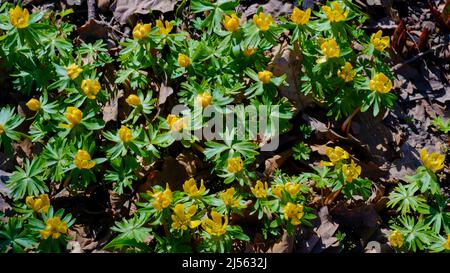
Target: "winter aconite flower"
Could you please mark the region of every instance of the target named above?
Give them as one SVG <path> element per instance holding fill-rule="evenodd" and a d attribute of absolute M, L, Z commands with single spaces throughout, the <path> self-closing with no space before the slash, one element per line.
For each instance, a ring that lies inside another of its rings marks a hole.
<path fill-rule="evenodd" d="M 155 189 L 154 190 L 153 192 L 149 191 L 147 193 L 152 196 L 154 200 L 151 204 L 157 211 L 161 211 L 166 208 L 171 204 L 173 197 L 171 189 L 170 189 L 168 184 L 166 184 L 166 189 L 163 191 L 159 191 Z"/>
<path fill-rule="evenodd" d="M 71 64 L 66 68 L 66 72 L 68 76 L 71 80 L 75 80 L 80 74 L 80 73 L 84 70 L 77 65 L 75 64 Z"/>
<path fill-rule="evenodd" d="M 225 14 L 224 18 L 222 22 L 224 26 L 224 27 L 227 31 L 234 32 L 239 28 L 239 17 L 235 14 L 230 15 L 232 16 L 226 15 Z"/>
<path fill-rule="evenodd" d="M 205 108 L 210 105 L 211 101 L 212 101 L 212 97 L 210 93 L 208 92 L 203 92 L 205 93 L 198 94 L 196 98 L 196 100 L 197 104 L 203 108 Z"/>
<path fill-rule="evenodd" d="M 187 119 L 185 118 L 180 118 L 175 115 L 169 114 L 166 120 L 166 121 L 169 125 L 170 129 L 174 132 L 178 132 L 182 130 L 187 127 Z"/>
<path fill-rule="evenodd" d="M 299 204 L 294 204 L 290 202 L 288 202 L 283 209 L 285 220 L 289 221 L 290 219 L 290 223 L 295 226 L 301 224 L 300 220 L 303 216 L 304 214 L 303 209 L 303 205 Z"/>
<path fill-rule="evenodd" d="M 227 171 L 230 173 L 236 173 L 241 171 L 242 169 L 243 171 L 243 162 L 241 158 L 239 157 L 233 157 L 227 159 Z"/>
<path fill-rule="evenodd" d="M 151 30 L 151 24 L 146 24 L 138 23 L 134 28 L 132 34 L 133 34 L 133 38 L 136 40 L 144 39 L 144 38 L 148 37 Z"/>
<path fill-rule="evenodd" d="M 288 182 L 284 185 L 284 190 L 289 193 L 292 197 L 296 196 L 300 191 L 300 186 L 302 186 L 298 183 Z"/>
<path fill-rule="evenodd" d="M 349 154 L 345 150 L 338 146 L 334 147 L 336 148 L 327 147 L 327 148 L 325 151 L 326 154 L 330 160 L 330 162 L 321 161 L 320 164 L 320 165 L 325 166 L 333 166 L 337 163 L 345 159 L 347 159 L 349 158 Z"/>
<path fill-rule="evenodd" d="M 445 155 L 434 152 L 430 154 L 425 150 L 427 149 L 422 149 L 420 152 L 420 158 L 424 166 L 434 172 L 436 172 L 444 168 L 444 165 Z"/>
<path fill-rule="evenodd" d="M 389 242 L 393 248 L 399 248 L 403 246 L 403 237 L 401 233 L 398 230 L 394 230 L 388 237 Z"/>
<path fill-rule="evenodd" d="M 157 26 L 159 30 L 159 34 L 162 35 L 166 35 L 170 33 L 172 31 L 173 27 L 173 23 L 170 22 L 166 20 L 164 23 L 161 20 L 157 20 L 156 22 L 156 26 Z"/>
<path fill-rule="evenodd" d="M 193 198 L 198 197 L 204 194 L 206 189 L 204 185 L 203 178 L 200 183 L 200 188 L 198 188 L 195 180 L 192 178 L 190 179 L 184 182 L 183 187 L 184 192 L 190 197 Z"/>
<path fill-rule="evenodd" d="M 348 10 L 344 10 L 342 6 L 339 2 L 335 1 L 331 3 L 331 7 L 329 6 L 324 6 L 323 5 L 322 10 L 330 22 L 339 22 L 346 19 L 348 15 Z"/>
<path fill-rule="evenodd" d="M 9 14 L 9 18 L 10 22 L 15 28 L 19 28 L 19 29 L 28 27 L 29 23 L 29 17 L 30 17 L 29 13 L 27 9 L 22 9 L 21 7 L 17 6 L 13 9 L 10 9 Z"/>
<path fill-rule="evenodd" d="M 122 142 L 126 143 L 132 140 L 133 138 L 132 130 L 127 127 L 123 125 L 122 125 L 118 132 L 119 137 Z"/>
<path fill-rule="evenodd" d="M 390 42 L 390 38 L 387 36 L 382 37 L 382 30 L 379 30 L 379 31 L 371 35 L 371 43 L 373 44 L 375 49 L 379 51 L 382 51 L 388 47 L 389 47 Z"/>
<path fill-rule="evenodd" d="M 29 208 L 36 212 L 44 212 L 46 213 L 50 207 L 50 200 L 47 194 L 43 194 L 36 197 L 29 196 L 27 197 L 25 202 L 28 208 Z"/>
<path fill-rule="evenodd" d="M 226 229 L 228 225 L 228 218 L 226 214 L 223 222 L 222 219 L 221 215 L 217 212 L 213 210 L 212 212 L 211 210 L 211 215 L 212 219 L 208 218 L 210 217 L 205 217 L 202 222 L 202 227 L 205 231 L 211 235 L 216 236 L 220 236 L 226 233 Z"/>
<path fill-rule="evenodd" d="M 88 79 L 84 79 L 81 84 L 81 88 L 84 94 L 90 99 L 95 99 L 101 88 L 101 86 L 98 80 Z"/>
<path fill-rule="evenodd" d="M 269 14 L 267 15 L 262 12 L 258 12 L 260 13 L 254 15 L 253 17 L 253 21 L 254 23 L 260 31 L 267 31 L 272 23 L 273 23 L 273 19 L 271 14 Z"/>
<path fill-rule="evenodd" d="M 58 239 L 61 235 L 62 234 L 66 234 L 68 229 L 67 223 L 66 222 L 61 220 L 60 217 L 56 216 L 55 217 L 49 218 L 46 222 L 46 226 L 44 229 L 39 231 L 41 236 L 44 240 L 50 237 L 54 239 Z"/>
<path fill-rule="evenodd" d="M 381 73 L 377 73 L 369 82 L 369 88 L 373 91 L 375 91 L 381 93 L 389 93 L 393 86 L 391 81 L 385 74 Z"/>
<path fill-rule="evenodd" d="M 260 81 L 264 84 L 268 84 L 270 81 L 273 75 L 273 73 L 269 71 L 266 70 L 258 72 L 258 77 Z"/>
<path fill-rule="evenodd" d="M 342 171 L 346 181 L 350 183 L 353 182 L 354 179 L 358 178 L 361 173 L 361 166 L 354 164 L 356 163 L 352 160 L 350 164 L 344 164 L 342 167 Z"/>
<path fill-rule="evenodd" d="M 304 25 L 309 22 L 311 11 L 311 9 L 309 8 L 305 11 L 298 9 L 300 8 L 295 7 L 292 13 L 291 18 L 291 19 L 295 24 L 300 25 Z"/>
<path fill-rule="evenodd" d="M 171 216 L 173 222 L 172 224 L 172 228 L 179 230 L 179 229 L 183 230 L 187 230 L 189 226 L 191 229 L 195 228 L 201 224 L 201 220 L 191 220 L 192 216 L 194 216 L 197 210 L 197 206 L 196 205 L 192 205 L 188 207 L 187 211 L 186 212 L 183 204 L 178 204 L 174 207 L 173 212 Z"/>
<path fill-rule="evenodd" d="M 255 183 L 257 184 L 253 187 L 251 187 L 251 191 L 255 197 L 260 198 L 266 198 L 268 193 L 268 186 L 267 182 L 264 182 L 264 184 L 259 180 Z"/>
<path fill-rule="evenodd" d="M 346 62 L 345 65 L 340 68 L 337 73 L 338 77 L 342 78 L 345 82 L 349 82 L 353 80 L 356 75 L 356 70 L 354 70 L 352 64 L 348 62 Z"/>
<path fill-rule="evenodd" d="M 450 250 L 450 234 L 447 234 L 447 238 L 442 245 L 442 247 L 446 250 Z"/>
<path fill-rule="evenodd" d="M 189 66 L 190 64 L 190 59 L 187 55 L 180 53 L 178 55 L 178 63 L 180 66 L 185 68 Z"/>
<path fill-rule="evenodd" d="M 236 192 L 234 187 L 232 187 L 221 193 L 220 196 L 221 200 L 223 201 L 226 206 L 234 208 L 239 206 L 240 199 L 234 197 L 235 193 Z"/>
<path fill-rule="evenodd" d="M 126 101 L 128 105 L 133 106 L 137 106 L 141 105 L 141 101 L 139 97 L 137 95 L 133 94 L 132 94 L 128 96 L 125 101 Z"/>
<path fill-rule="evenodd" d="M 277 185 L 272 185 L 271 188 L 273 194 L 279 198 L 282 198 L 282 193 L 284 189 L 284 184 L 275 184 Z"/>
<path fill-rule="evenodd" d="M 77 168 L 80 169 L 89 169 L 93 168 L 96 164 L 96 162 L 91 160 L 91 156 L 90 155 L 87 151 L 79 149 L 74 159 L 74 163 Z"/>
<path fill-rule="evenodd" d="M 37 111 L 39 110 L 41 105 L 40 104 L 39 100 L 38 100 L 34 98 L 30 99 L 26 104 L 26 106 L 32 111 Z"/>
<path fill-rule="evenodd" d="M 72 128 L 81 122 L 83 115 L 82 111 L 80 110 L 76 107 L 67 107 L 65 115 L 66 118 L 69 122 L 69 124 L 60 124 L 61 127 L 69 129 Z"/>
<path fill-rule="evenodd" d="M 340 49 L 335 39 L 329 38 L 331 39 L 320 39 L 319 42 L 320 48 L 323 55 L 322 57 L 317 60 L 317 63 L 323 63 L 332 58 L 336 58 L 339 57 L 340 53 Z"/>
<path fill-rule="evenodd" d="M 3 125 L 1 123 L 0 126 L 0 135 L 2 135 L 5 131 L 5 129 Z"/>
<path fill-rule="evenodd" d="M 256 52 L 256 48 L 248 47 L 246 47 L 243 51 L 244 56 L 249 57 L 255 53 Z"/>

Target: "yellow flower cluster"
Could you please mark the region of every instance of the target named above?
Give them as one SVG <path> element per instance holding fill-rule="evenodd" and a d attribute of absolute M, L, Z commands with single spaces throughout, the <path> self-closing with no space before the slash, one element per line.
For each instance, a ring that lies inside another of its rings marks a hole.
<path fill-rule="evenodd" d="M 239 17 L 235 14 L 230 15 L 232 16 L 226 15 L 225 15 L 222 24 L 223 22 L 224 27 L 227 31 L 234 32 L 239 28 Z"/>
<path fill-rule="evenodd" d="M 294 226 L 302 224 L 301 223 L 300 219 L 304 216 L 303 208 L 304 209 L 303 205 L 299 204 L 294 204 L 290 202 L 289 202 L 284 206 L 283 211 L 286 222 L 290 220 L 290 222 Z"/>
<path fill-rule="evenodd" d="M 180 53 L 178 55 L 178 63 L 180 66 L 185 68 L 189 66 L 190 64 L 190 59 L 187 55 Z"/>
<path fill-rule="evenodd" d="M 211 94 L 208 92 L 203 92 L 205 93 L 198 94 L 196 98 L 196 100 L 197 104 L 203 108 L 205 108 L 211 104 L 212 98 Z"/>
<path fill-rule="evenodd" d="M 47 194 L 43 194 L 36 197 L 29 196 L 27 197 L 25 202 L 28 208 L 29 208 L 36 212 L 47 212 L 50 207 L 50 200 Z"/>
<path fill-rule="evenodd" d="M 139 97 L 137 95 L 133 94 L 132 94 L 128 96 L 125 101 L 126 101 L 128 105 L 133 106 L 137 106 L 141 105 L 141 101 Z"/>
<path fill-rule="evenodd" d="M 383 94 L 386 93 L 390 92 L 393 86 L 391 81 L 385 74 L 381 73 L 377 73 L 369 82 L 369 88 L 373 91 L 375 91 Z"/>
<path fill-rule="evenodd" d="M 430 154 L 425 150 L 427 149 L 422 149 L 420 152 L 420 158 L 424 166 L 434 172 L 436 172 L 444 168 L 444 165 L 445 155 L 444 155 L 434 152 Z"/>
<path fill-rule="evenodd" d="M 185 118 L 180 118 L 175 115 L 169 114 L 166 120 L 166 121 L 169 125 L 169 128 L 174 132 L 178 132 L 182 130 L 187 127 L 187 119 Z"/>
<path fill-rule="evenodd" d="M 331 7 L 329 6 L 324 6 L 323 5 L 322 10 L 330 22 L 339 22 L 344 20 L 347 18 L 349 11 L 344 9 L 340 3 L 336 1 L 335 1 L 331 3 Z"/>
<path fill-rule="evenodd" d="M 238 207 L 240 202 L 240 198 L 236 198 L 234 197 L 235 193 L 236 192 L 234 187 L 232 187 L 221 193 L 220 196 L 221 200 L 223 201 L 225 205 L 233 208 Z"/>
<path fill-rule="evenodd" d="M 20 29 L 28 27 L 29 23 L 29 19 L 30 15 L 27 9 L 22 9 L 21 7 L 17 6 L 13 9 L 10 9 L 9 14 L 9 19 L 11 24 L 16 28 Z"/>
<path fill-rule="evenodd" d="M 347 151 L 338 146 L 337 145 L 334 149 L 330 147 L 327 147 L 326 151 L 325 149 L 325 152 L 328 157 L 330 161 L 331 162 L 321 161 L 320 164 L 322 166 L 333 166 L 337 164 L 339 162 L 345 159 L 349 159 L 349 155 Z"/>
<path fill-rule="evenodd" d="M 83 150 L 79 149 L 81 150 L 78 150 L 76 155 L 74 159 L 74 163 L 77 168 L 80 169 L 89 169 L 93 168 L 96 164 L 96 162 L 91 160 L 91 156 L 90 155 L 87 151 Z"/>
<path fill-rule="evenodd" d="M 389 47 L 390 43 L 390 38 L 387 36 L 382 37 L 382 32 L 380 29 L 379 31 L 371 35 L 371 43 L 373 44 L 375 49 L 379 51 L 382 51 L 388 47 Z"/>
<path fill-rule="evenodd" d="M 403 237 L 401 233 L 398 230 L 394 230 L 388 237 L 389 242 L 393 248 L 399 248 L 403 246 Z"/>
<path fill-rule="evenodd" d="M 244 56 L 249 57 L 255 53 L 256 52 L 256 48 L 248 47 L 246 47 L 243 51 Z"/>
<path fill-rule="evenodd" d="M 309 8 L 305 11 L 298 9 L 300 8 L 295 7 L 292 13 L 291 18 L 291 19 L 295 24 L 300 25 L 304 25 L 309 22 L 311 11 L 311 9 Z"/>
<path fill-rule="evenodd" d="M 260 31 L 267 31 L 272 23 L 273 23 L 273 19 L 271 14 L 267 15 L 262 12 L 259 13 L 254 15 L 253 18 L 253 22 L 257 27 Z"/>
<path fill-rule="evenodd" d="M 227 161 L 227 171 L 230 173 L 237 173 L 243 170 L 243 162 L 241 158 L 239 157 L 235 157 L 231 158 L 228 158 Z"/>
<path fill-rule="evenodd" d="M 354 70 L 352 64 L 348 62 L 346 62 L 345 65 L 340 68 L 337 73 L 338 77 L 342 78 L 345 82 L 349 82 L 353 80 L 356 75 L 356 70 Z"/>
<path fill-rule="evenodd" d="M 222 216 L 217 212 L 213 210 L 210 214 L 211 214 L 212 219 L 206 216 L 203 220 L 202 223 L 202 228 L 208 233 L 214 236 L 220 236 L 226 233 L 226 229 L 228 225 L 228 219 L 227 215 L 224 216 L 224 220 L 222 222 Z"/>
<path fill-rule="evenodd" d="M 5 131 L 4 125 L 0 124 L 0 135 L 2 135 Z"/>
<path fill-rule="evenodd" d="M 118 132 L 119 137 L 122 142 L 126 143 L 132 140 L 133 138 L 132 130 L 127 127 L 123 125 L 122 125 Z"/>
<path fill-rule="evenodd" d="M 167 35 L 172 31 L 173 27 L 173 23 L 166 20 L 164 23 L 160 20 L 157 20 L 156 22 L 156 26 L 157 26 L 159 30 L 159 34 L 162 35 Z"/>
<path fill-rule="evenodd" d="M 60 124 L 61 127 L 69 129 L 72 128 L 80 123 L 83 117 L 83 114 L 81 110 L 80 110 L 76 107 L 67 107 L 65 115 L 66 118 L 69 122 L 69 124 Z"/>
<path fill-rule="evenodd" d="M 39 110 L 41 105 L 39 101 L 40 100 L 38 100 L 34 98 L 30 99 L 26 104 L 26 106 L 32 111 L 37 111 Z"/>
<path fill-rule="evenodd" d="M 347 182 L 351 183 L 354 179 L 358 178 L 361 173 L 361 166 L 357 165 L 352 159 L 350 164 L 344 164 L 342 167 L 342 171 Z"/>
<path fill-rule="evenodd" d="M 66 72 L 68 76 L 71 80 L 75 80 L 80 74 L 80 73 L 84 70 L 77 65 L 75 64 L 71 64 L 66 68 Z"/>
<path fill-rule="evenodd" d="M 90 99 L 95 99 L 101 88 L 101 86 L 98 80 L 88 79 L 84 79 L 81 84 L 81 88 L 84 94 Z"/>
<path fill-rule="evenodd" d="M 446 250 L 450 250 L 450 234 L 447 234 L 447 238 L 442 245 L 442 247 Z"/>
<path fill-rule="evenodd" d="M 268 193 L 268 186 L 267 182 L 264 182 L 264 184 L 259 180 L 257 180 L 256 185 L 253 187 L 251 187 L 251 191 L 256 198 L 266 198 Z"/>
<path fill-rule="evenodd" d="M 203 178 L 200 183 L 200 188 L 198 188 L 195 180 L 192 178 L 190 179 L 184 182 L 183 187 L 184 192 L 189 196 L 189 197 L 194 198 L 198 197 L 204 194 L 206 190 L 206 188 L 204 185 Z"/>
<path fill-rule="evenodd" d="M 272 192 L 274 195 L 281 199 L 283 196 L 282 192 L 285 191 L 292 197 L 295 197 L 300 191 L 301 185 L 298 183 L 288 182 L 285 184 L 279 184 L 273 185 L 271 186 Z"/>
<path fill-rule="evenodd" d="M 146 24 L 138 23 L 134 28 L 132 34 L 134 39 L 136 40 L 140 40 L 145 38 L 149 36 L 151 29 L 151 24 Z"/>
<path fill-rule="evenodd" d="M 61 235 L 62 234 L 66 234 L 68 229 L 67 223 L 66 222 L 61 220 L 60 217 L 56 216 L 55 217 L 49 218 L 46 222 L 46 226 L 44 229 L 39 231 L 41 236 L 44 240 L 50 237 L 54 239 L 58 239 Z"/>
<path fill-rule="evenodd" d="M 191 220 L 191 218 L 195 215 L 197 211 L 197 207 L 196 205 L 192 205 L 188 207 L 187 211 L 185 211 L 185 208 L 183 204 L 178 204 L 174 207 L 172 216 L 171 217 L 173 221 L 172 226 L 172 228 L 179 230 L 179 229 L 183 230 L 187 230 L 189 228 L 193 229 L 194 228 L 195 228 L 201 224 L 201 220 Z"/>
<path fill-rule="evenodd" d="M 149 191 L 147 193 L 152 196 L 154 200 L 151 204 L 156 210 L 161 211 L 166 208 L 171 204 L 173 197 L 171 189 L 170 189 L 168 184 L 166 184 L 166 189 L 163 191 L 159 191 L 155 189 L 154 188 L 153 192 Z"/>
<path fill-rule="evenodd" d="M 317 60 L 317 63 L 323 63 L 332 58 L 335 58 L 339 57 L 340 53 L 340 49 L 335 39 L 331 38 L 329 39 L 325 39 L 321 38 L 323 39 L 319 39 L 319 43 L 321 51 L 323 55 L 322 57 Z"/>
<path fill-rule="evenodd" d="M 258 77 L 260 81 L 264 84 L 266 84 L 270 83 L 270 81 L 273 75 L 273 73 L 267 70 L 262 71 L 258 72 Z"/>

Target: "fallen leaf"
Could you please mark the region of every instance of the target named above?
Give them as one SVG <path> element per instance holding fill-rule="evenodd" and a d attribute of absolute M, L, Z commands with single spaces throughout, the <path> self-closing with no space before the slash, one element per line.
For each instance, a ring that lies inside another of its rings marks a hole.
<path fill-rule="evenodd" d="M 117 0 L 112 6 L 113 15 L 116 20 L 122 24 L 125 24 L 132 15 L 137 14 L 147 14 L 151 11 L 159 11 L 163 13 L 173 11 L 177 0 Z"/>
<path fill-rule="evenodd" d="M 90 19 L 82 26 L 78 28 L 78 32 L 81 40 L 86 41 L 92 41 L 100 39 L 107 38 L 107 29 L 105 25 L 101 22 L 94 19 Z"/>

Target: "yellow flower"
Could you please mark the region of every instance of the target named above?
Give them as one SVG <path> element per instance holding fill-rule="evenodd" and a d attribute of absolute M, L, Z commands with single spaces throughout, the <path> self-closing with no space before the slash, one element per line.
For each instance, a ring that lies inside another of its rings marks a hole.
<path fill-rule="evenodd" d="M 30 99 L 26 104 L 26 106 L 32 111 L 38 111 L 40 108 L 40 104 L 39 100 L 38 100 L 34 98 Z"/>
<path fill-rule="evenodd" d="M 300 220 L 303 216 L 304 214 L 303 209 L 303 205 L 299 204 L 294 204 L 290 202 L 288 202 L 283 209 L 284 216 L 287 221 L 290 219 L 292 220 L 290 221 L 292 225 L 298 225 L 301 223 Z"/>
<path fill-rule="evenodd" d="M 83 150 L 79 149 L 81 150 L 78 150 L 76 155 L 74 159 L 74 162 L 77 168 L 80 169 L 89 169 L 93 168 L 96 164 L 96 162 L 91 160 L 91 156 L 90 155 L 87 151 Z"/>
<path fill-rule="evenodd" d="M 361 173 L 361 166 L 355 164 L 355 163 L 352 159 L 351 164 L 345 164 L 342 166 L 342 170 L 345 178 L 347 182 L 351 183 L 354 179 L 358 178 Z"/>
<path fill-rule="evenodd" d="M 75 107 L 67 107 L 65 115 L 66 118 L 69 122 L 69 124 L 60 124 L 61 127 L 69 129 L 72 128 L 81 122 L 83 115 L 82 111 Z"/>
<path fill-rule="evenodd" d="M 190 59 L 187 55 L 180 53 L 178 55 L 178 63 L 180 66 L 185 68 L 189 66 L 190 64 Z"/>
<path fill-rule="evenodd" d="M 305 11 L 298 9 L 300 8 L 295 7 L 292 13 L 291 18 L 291 19 L 295 24 L 300 25 L 304 25 L 309 22 L 311 11 L 311 9 L 309 8 Z"/>
<path fill-rule="evenodd" d="M 159 28 L 159 34 L 162 35 L 166 35 L 170 33 L 172 31 L 173 27 L 173 23 L 170 22 L 166 20 L 164 23 L 160 20 L 157 20 L 156 22 L 156 26 Z"/>
<path fill-rule="evenodd" d="M 269 71 L 265 70 L 263 71 L 258 72 L 258 77 L 260 81 L 264 84 L 268 84 L 270 82 L 271 78 L 273 75 L 273 73 Z"/>
<path fill-rule="evenodd" d="M 248 47 L 244 49 L 243 52 L 244 56 L 249 57 L 255 53 L 256 52 L 256 48 Z"/>
<path fill-rule="evenodd" d="M 226 206 L 233 207 L 238 207 L 239 205 L 240 199 L 234 197 L 235 192 L 235 188 L 233 187 L 232 187 L 221 193 L 220 196 L 221 200 L 223 201 Z"/>
<path fill-rule="evenodd" d="M 212 97 L 210 93 L 208 92 L 203 92 L 205 93 L 198 94 L 196 98 L 196 100 L 197 104 L 201 106 L 203 108 L 205 108 L 210 105 L 211 101 L 212 101 Z"/>
<path fill-rule="evenodd" d="M 297 195 L 300 191 L 300 186 L 302 186 L 298 183 L 288 182 L 284 185 L 284 189 L 293 197 Z"/>
<path fill-rule="evenodd" d="M 5 131 L 5 129 L 3 125 L 1 123 L 0 126 L 0 135 L 2 135 Z"/>
<path fill-rule="evenodd" d="M 126 143 L 132 140 L 133 138 L 132 130 L 127 127 L 123 125 L 122 125 L 118 132 L 119 137 L 122 142 Z"/>
<path fill-rule="evenodd" d="M 17 6 L 13 9 L 10 9 L 9 14 L 9 19 L 12 25 L 17 28 L 24 28 L 28 27 L 29 23 L 29 13 L 27 9 L 22 9 L 21 7 Z"/>
<path fill-rule="evenodd" d="M 347 18 L 349 11 L 347 10 L 344 11 L 344 10 L 340 3 L 336 1 L 335 1 L 331 3 L 331 5 L 332 7 L 327 6 L 323 6 L 322 9 L 326 16 L 330 22 L 339 22 Z"/>
<path fill-rule="evenodd" d="M 203 219 L 202 224 L 202 228 L 208 233 L 214 236 L 220 236 L 226 233 L 226 229 L 228 225 L 228 218 L 226 214 L 224 217 L 224 221 L 222 225 L 222 219 L 221 215 L 217 212 L 213 210 L 212 212 L 211 210 L 211 215 L 212 219 L 208 218 L 207 216 Z"/>
<path fill-rule="evenodd" d="M 272 23 L 273 23 L 273 19 L 271 14 L 268 14 L 267 16 L 262 12 L 258 13 L 260 14 L 255 14 L 253 17 L 253 21 L 254 23 L 260 31 L 267 31 Z"/>
<path fill-rule="evenodd" d="M 46 226 L 44 229 L 39 231 L 41 236 L 44 240 L 50 237 L 50 236 L 54 239 L 58 239 L 61 235 L 62 234 L 66 234 L 68 229 L 67 223 L 65 221 L 61 221 L 60 217 L 56 216 L 55 217 L 49 218 L 46 222 Z"/>
<path fill-rule="evenodd" d="M 239 157 L 234 157 L 232 158 L 228 158 L 227 161 L 227 171 L 230 173 L 235 173 L 240 172 L 243 168 L 243 162 L 241 158 Z"/>
<path fill-rule="evenodd" d="M 434 152 L 430 154 L 425 150 L 427 149 L 422 149 L 420 152 L 420 158 L 424 166 L 434 172 L 436 172 L 444 168 L 444 165 L 445 155 L 444 155 Z"/>
<path fill-rule="evenodd" d="M 166 120 L 166 121 L 169 125 L 170 129 L 175 132 L 178 132 L 182 130 L 187 127 L 187 119 L 185 118 L 180 118 L 174 115 L 170 114 L 169 114 Z"/>
<path fill-rule="evenodd" d="M 151 24 L 146 24 L 138 23 L 134 28 L 132 34 L 133 34 L 133 38 L 136 40 L 144 39 L 144 38 L 148 37 L 151 30 Z"/>
<path fill-rule="evenodd" d="M 450 250 L 450 234 L 447 234 L 447 239 L 442 245 L 442 247 L 446 250 Z"/>
<path fill-rule="evenodd" d="M 28 208 L 29 208 L 36 212 L 44 212 L 46 213 L 50 207 L 50 200 L 47 194 L 41 194 L 40 196 L 36 197 L 29 196 L 27 197 L 25 202 Z"/>
<path fill-rule="evenodd" d="M 345 150 L 338 146 L 337 145 L 334 149 L 330 147 L 326 147 L 328 148 L 325 150 L 326 155 L 327 155 L 331 162 L 327 162 L 323 161 L 320 162 L 320 165 L 325 166 L 333 166 L 340 161 L 349 158 L 349 154 Z"/>
<path fill-rule="evenodd" d="M 394 230 L 388 237 L 389 242 L 393 248 L 399 248 L 403 246 L 403 237 L 401 233 L 398 230 Z"/>
<path fill-rule="evenodd" d="M 132 94 L 128 96 L 125 101 L 126 101 L 128 105 L 133 106 L 137 106 L 141 105 L 141 101 L 139 97 L 137 95 L 133 94 Z"/>
<path fill-rule="evenodd" d="M 336 41 L 337 40 L 330 38 L 332 39 L 328 39 L 324 40 L 324 39 L 319 40 L 319 43 L 323 56 L 317 60 L 317 63 L 323 63 L 332 58 L 334 58 L 339 57 L 340 53 L 340 49 Z"/>
<path fill-rule="evenodd" d="M 232 16 L 226 15 L 224 17 L 223 22 L 222 22 L 226 30 L 232 32 L 236 31 L 239 27 L 239 17 L 235 14 L 230 15 Z"/>
<path fill-rule="evenodd" d="M 80 74 L 83 70 L 82 68 L 81 68 L 77 65 L 73 63 L 74 64 L 70 64 L 66 69 L 66 72 L 68 76 L 71 80 L 75 80 Z"/>
<path fill-rule="evenodd" d="M 257 180 L 256 185 L 253 187 L 251 187 L 251 191 L 255 197 L 260 198 L 266 198 L 267 196 L 268 190 L 268 186 L 267 182 L 264 182 L 264 184 L 259 180 Z"/>
<path fill-rule="evenodd" d="M 277 184 L 275 185 L 271 185 L 271 189 L 273 194 L 279 198 L 282 198 L 282 193 L 284 189 L 284 184 Z"/>
<path fill-rule="evenodd" d="M 86 79 L 82 81 L 81 87 L 83 91 L 84 94 L 90 99 L 95 99 L 97 95 L 101 88 L 101 86 L 98 80 L 88 79 Z"/>
<path fill-rule="evenodd" d="M 168 184 L 166 184 L 166 189 L 163 191 L 159 191 L 155 189 L 154 190 L 153 192 L 149 191 L 147 193 L 152 196 L 154 200 L 151 204 L 156 210 L 161 211 L 169 206 L 172 201 L 173 197 L 172 192 L 170 189 Z"/>
<path fill-rule="evenodd" d="M 190 197 L 192 198 L 200 196 L 204 194 L 206 189 L 204 185 L 203 178 L 201 181 L 200 188 L 197 187 L 196 182 L 193 177 L 190 179 L 184 182 L 183 187 L 184 192 Z"/>
<path fill-rule="evenodd" d="M 340 68 L 337 73 L 338 77 L 342 78 L 345 82 L 349 82 L 353 80 L 356 75 L 356 70 L 354 70 L 352 64 L 348 62 L 346 62 L 345 65 Z"/>
<path fill-rule="evenodd" d="M 201 224 L 201 220 L 196 220 L 192 221 L 190 217 L 194 216 L 198 208 L 194 205 L 189 206 L 186 212 L 183 204 L 178 204 L 174 207 L 173 212 L 175 213 L 171 215 L 172 221 L 173 219 L 172 228 L 176 229 L 187 230 L 189 226 L 191 229 L 195 228 Z"/>
<path fill-rule="evenodd" d="M 390 45 L 390 38 L 387 36 L 382 37 L 382 30 L 380 30 L 374 34 L 372 34 L 371 38 L 371 42 L 374 46 L 376 50 L 381 51 L 382 51 Z"/>
<path fill-rule="evenodd" d="M 377 73 L 369 82 L 369 87 L 372 91 L 376 91 L 380 93 L 389 93 L 393 86 L 391 81 L 385 74 L 381 73 Z"/>

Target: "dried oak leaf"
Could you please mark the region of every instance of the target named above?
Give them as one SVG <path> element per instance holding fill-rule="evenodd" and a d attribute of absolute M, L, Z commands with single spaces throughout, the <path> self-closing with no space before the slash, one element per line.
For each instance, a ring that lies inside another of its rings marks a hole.
<path fill-rule="evenodd" d="M 114 18 L 122 24 L 125 24 L 130 17 L 135 14 L 147 14 L 150 10 L 155 11 L 159 11 L 163 13 L 173 11 L 177 0 L 118 0 L 112 5 L 113 15 L 114 13 Z"/>

